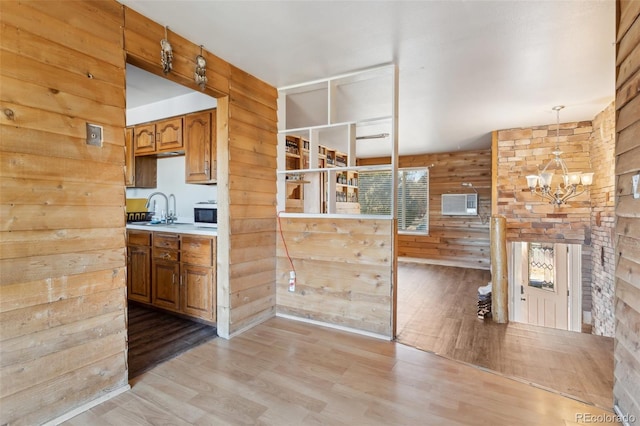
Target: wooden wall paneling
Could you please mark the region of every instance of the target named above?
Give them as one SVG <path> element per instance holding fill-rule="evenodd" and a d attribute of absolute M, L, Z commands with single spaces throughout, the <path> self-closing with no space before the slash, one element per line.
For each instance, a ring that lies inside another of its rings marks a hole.
<path fill-rule="evenodd" d="M 46 3 L 42 2 L 1 2 L 0 7 L 1 33 L 0 106 L 6 113 L 0 116 L 0 302 L 0 423 L 43 423 L 109 392 L 127 386 L 126 352 L 123 155 L 124 137 L 124 56 L 122 52 L 122 7 L 115 2 Z M 103 126 L 103 147 L 89 146 L 85 143 L 87 122 Z"/>
<path fill-rule="evenodd" d="M 0 367 L 20 365 L 63 350 L 76 347 L 84 342 L 91 341 L 102 336 L 107 336 L 123 332 L 119 325 L 125 320 L 123 311 L 116 311 L 89 318 L 82 322 L 77 322 L 60 327 L 41 331 L 28 336 L 23 336 L 13 339 L 2 341 L 2 355 Z"/>
<path fill-rule="evenodd" d="M 8 283 L 2 282 L 2 299 L 0 299 L 0 314 L 14 310 L 49 304 L 59 301 L 78 298 L 86 294 L 108 291 L 121 287 L 125 279 L 125 272 L 123 267 L 116 271 L 108 270 L 102 270 L 85 274 L 51 278 L 27 282 Z M 6 329 L 13 329 L 16 325 L 5 323 Z M 1 334 L 0 339 L 7 337 Z M 4 346 L 0 351 L 5 350 Z"/>
<path fill-rule="evenodd" d="M 67 8 L 62 5 L 56 4 L 48 4 L 48 2 L 31 2 L 27 5 L 36 10 L 46 13 L 47 16 L 54 17 L 59 20 L 64 22 L 72 28 L 77 28 L 108 41 L 121 44 L 122 36 L 122 32 L 121 28 L 123 16 L 122 4 L 116 2 L 102 1 L 100 2 L 77 2 L 74 8 L 74 13 L 69 13 Z"/>
<path fill-rule="evenodd" d="M 46 197 L 48 205 L 60 205 L 81 207 L 86 206 L 111 206 L 123 199 L 125 192 L 123 188 L 108 184 L 92 182 L 68 182 L 62 185 L 62 180 L 57 181 L 40 179 L 36 176 L 23 178 L 5 177 L 0 182 L 0 203 L 10 199 L 21 204 L 36 204 Z M 34 189 L 31 191 L 24 191 L 25 186 Z"/>
<path fill-rule="evenodd" d="M 229 80 L 229 124 L 228 175 L 229 219 L 231 224 L 229 261 L 230 275 L 229 285 L 230 303 L 230 335 L 235 334 L 274 315 L 276 302 L 275 275 L 276 231 L 275 227 L 276 207 L 276 157 L 277 137 L 276 90 L 243 71 L 231 66 L 231 76 Z"/>
<path fill-rule="evenodd" d="M 125 84 L 124 59 L 160 76 L 158 41 L 165 35 L 162 26 L 115 2 L 3 2 L 0 6 L 2 45 L 0 49 L 0 82 L 5 89 L 0 96 L 1 109 L 10 112 L 0 117 L 1 199 L 2 222 L 0 308 L 2 339 L 2 403 L 1 422 L 41 423 L 126 384 L 124 215 L 124 158 Z M 275 108 L 275 89 L 236 69 L 237 106 L 233 117 L 263 127 L 268 135 L 253 139 L 262 155 L 271 138 L 275 146 L 275 124 L 267 123 Z M 270 225 L 275 237 L 275 211 L 257 210 L 266 214 L 252 225 L 251 202 L 267 203 L 263 195 L 244 194 L 246 177 L 239 174 L 244 185 L 239 185 L 235 196 L 244 203 L 237 211 L 234 232 L 266 232 Z M 174 48 L 174 70 L 167 78 L 197 90 L 192 78 L 195 57 L 201 48 L 170 31 L 168 36 Z M 228 96 L 231 65 L 205 50 L 208 65 L 206 93 L 216 97 Z M 226 307 L 227 337 L 229 326 L 229 267 L 227 262 L 231 248 L 231 238 L 221 237 L 223 254 L 218 262 L 219 292 Z M 88 147 L 84 141 L 86 121 L 104 126 L 103 147 Z M 228 98 L 221 98 L 222 111 L 216 130 L 221 146 L 229 142 Z M 267 251 L 259 269 L 238 267 L 233 276 L 266 277 L 269 269 L 264 259 L 275 255 L 275 239 L 271 252 Z M 81 347 L 101 340 L 94 330 L 101 330 L 103 342 L 111 342 L 107 351 L 86 351 Z M 219 174 L 225 175 L 220 187 L 228 186 L 228 148 L 224 149 Z M 252 311 L 263 312 L 254 302 L 241 305 L 238 318 L 251 318 Z M 247 298 L 258 301 L 259 291 L 243 288 L 234 304 Z M 84 357 L 82 362 L 62 365 L 62 359 Z M 248 163 L 252 153 L 235 152 Z M 32 351 L 34 341 L 49 342 Z M 30 367 L 20 371 L 19 363 L 26 363 Z M 248 114 L 246 108 L 254 109 L 259 115 Z M 269 193 L 266 185 L 256 192 Z M 223 187 L 222 199 L 230 197 Z M 220 213 L 230 215 L 227 205 Z M 20 192 L 20 185 L 33 189 Z"/>
<path fill-rule="evenodd" d="M 491 213 L 492 197 L 492 150 L 487 150 L 406 156 L 399 157 L 399 167 L 419 167 L 434 164 L 430 169 L 429 196 L 429 235 L 398 234 L 397 251 L 399 257 L 420 258 L 434 260 L 443 263 L 468 266 L 489 270 L 489 217 Z M 462 182 L 471 182 L 479 194 L 479 216 L 442 216 L 441 211 L 441 195 L 447 193 L 464 193 L 473 192 L 472 189 L 460 186 Z M 379 164 L 389 163 L 389 158 L 358 159 L 358 165 Z"/>
<path fill-rule="evenodd" d="M 640 5 L 638 2 L 631 0 L 619 0 L 619 4 L 617 8 L 617 17 L 616 40 L 618 44 L 621 44 L 628 34 L 629 29 L 637 19 L 637 17 L 640 12 Z"/>
<path fill-rule="evenodd" d="M 216 299 L 217 305 L 216 310 L 217 330 L 219 337 L 230 338 L 230 269 L 229 258 L 231 250 L 231 244 L 230 237 L 231 233 L 230 224 L 229 191 L 229 156 L 230 134 L 228 111 L 229 96 L 217 99 L 216 139 L 217 143 L 216 153 L 217 159 L 218 219 L 217 254 L 217 295 Z"/>
<path fill-rule="evenodd" d="M 98 251 L 110 249 L 119 249 L 122 244 L 124 237 L 119 228 L 97 228 L 93 229 L 67 229 L 63 231 L 57 230 L 38 230 L 16 231 L 5 234 L 0 242 L 0 260 L 2 261 L 19 258 L 73 253 L 82 250 L 93 250 Z"/>
<path fill-rule="evenodd" d="M 628 127 L 622 132 L 618 133 L 616 140 L 616 147 L 615 152 L 617 156 L 625 153 L 630 150 L 635 148 L 638 140 L 640 139 L 640 122 L 636 122 Z"/>
<path fill-rule="evenodd" d="M 171 72 L 165 75 L 160 64 L 160 55 L 159 44 L 165 35 L 164 27 L 133 10 L 124 6 L 125 23 L 124 34 L 127 62 L 139 67 L 147 71 L 203 93 L 217 98 L 226 96 L 229 91 L 230 64 L 203 49 L 203 55 L 207 60 L 207 83 L 204 90 L 194 83 L 193 73 L 195 68 L 195 58 L 200 52 L 200 47 L 175 33 L 169 29 L 167 37 L 172 46 L 173 54 L 173 68 Z"/>
<path fill-rule="evenodd" d="M 107 357 L 101 357 L 91 364 L 77 366 L 77 369 L 60 376 L 55 380 L 38 383 L 23 391 L 12 394 L 2 399 L 2 418 L 17 419 L 23 424 L 41 424 L 54 413 L 66 413 L 69 409 L 69 401 L 77 400 L 84 401 L 92 401 L 96 396 L 117 390 L 127 379 L 127 372 L 122 367 L 126 362 L 126 358 L 121 353 Z M 40 407 L 46 407 L 45 414 Z"/>
<path fill-rule="evenodd" d="M 37 371 L 43 383 L 56 378 L 60 375 L 66 374 L 76 369 L 78 365 L 85 365 L 103 357 L 118 354 L 122 355 L 122 349 L 126 344 L 126 331 L 120 328 L 118 332 L 104 336 L 94 336 L 90 341 L 78 342 L 72 347 L 23 362 L 2 367 L 0 371 L 3 375 L 3 379 L 0 383 L 0 398 L 22 391 L 32 386 L 32 376 L 26 372 Z M 73 359 L 75 363 L 69 363 L 69 359 Z"/>
<path fill-rule="evenodd" d="M 29 58 L 39 62 L 46 61 L 47 65 L 64 69 L 71 69 L 73 73 L 85 79 L 89 78 L 88 72 L 91 74 L 90 78 L 99 82 L 116 86 L 120 85 L 122 77 L 117 74 L 117 65 L 92 57 L 87 58 L 82 52 L 67 49 L 60 45 L 51 45 L 46 38 L 24 31 L 24 27 L 19 28 L 6 23 L 0 30 L 3 41 L 3 50 Z M 28 76 L 29 80 L 33 81 L 37 76 Z"/>
<path fill-rule="evenodd" d="M 115 31 L 115 27 L 122 20 L 117 17 L 118 13 L 114 8 L 111 14 L 111 19 L 102 20 L 109 13 L 91 16 L 81 25 L 75 26 L 75 14 L 63 5 L 50 8 L 46 3 L 33 2 L 15 3 L 19 4 L 2 7 L 3 20 L 32 34 L 47 39 L 52 39 L 52 30 L 55 31 L 55 42 L 68 50 L 82 52 L 92 57 L 119 67 L 122 61 L 122 35 Z M 86 9 L 86 5 L 77 4 L 80 9 Z M 92 31 L 86 30 L 90 26 L 94 27 Z M 104 27 L 104 32 L 95 31 Z"/>
<path fill-rule="evenodd" d="M 296 292 L 288 292 L 289 273 L 291 266 L 285 252 L 282 240 L 278 237 L 277 292 L 277 313 L 290 315 L 377 334 L 392 338 L 392 303 L 393 279 L 392 272 L 394 233 L 393 220 L 381 220 L 283 217 L 281 221 L 284 237 L 296 271 Z"/>
<path fill-rule="evenodd" d="M 640 123 L 640 97 L 637 90 L 627 90 L 634 86 L 640 69 L 640 48 L 638 44 L 638 26 L 640 22 L 640 2 L 618 0 L 617 5 L 618 18 L 617 27 L 617 44 L 616 103 L 617 113 L 616 130 L 617 134 L 616 151 L 616 286 L 615 303 L 616 329 L 614 355 L 615 360 L 614 377 L 614 402 L 617 410 L 621 415 L 640 417 L 640 389 L 638 385 L 640 378 L 640 358 L 638 354 L 640 342 L 640 261 L 640 200 L 633 198 L 631 182 L 632 175 L 640 174 L 640 140 L 637 136 Z"/>
<path fill-rule="evenodd" d="M 5 50 L 0 50 L 0 59 L 3 65 L 0 71 L 2 75 L 28 82 L 40 83 L 43 87 L 50 87 L 53 95 L 62 92 L 77 95 L 88 99 L 101 100 L 107 105 L 120 105 L 124 108 L 125 100 L 122 94 L 112 85 L 87 77 L 87 72 L 81 73 L 69 72 L 60 68 L 45 66 L 42 61 L 47 59 L 33 59 L 20 53 L 15 53 Z M 29 70 L 28 74 L 23 70 Z"/>

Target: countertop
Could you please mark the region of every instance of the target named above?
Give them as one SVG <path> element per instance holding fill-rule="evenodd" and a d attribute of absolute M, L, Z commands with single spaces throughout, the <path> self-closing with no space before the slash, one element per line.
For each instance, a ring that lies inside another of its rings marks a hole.
<path fill-rule="evenodd" d="M 126 224 L 126 229 L 131 229 L 148 231 L 177 233 L 198 235 L 217 236 L 217 228 L 199 227 L 191 223 L 160 224 L 155 224 L 135 222 Z"/>

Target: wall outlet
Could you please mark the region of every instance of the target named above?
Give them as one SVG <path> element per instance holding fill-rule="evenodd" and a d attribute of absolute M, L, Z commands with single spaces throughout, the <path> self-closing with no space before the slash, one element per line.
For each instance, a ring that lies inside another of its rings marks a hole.
<path fill-rule="evenodd" d="M 294 292 L 295 290 L 296 278 L 295 271 L 290 271 L 289 286 L 288 292 Z"/>
<path fill-rule="evenodd" d="M 635 199 L 639 199 L 640 197 L 640 174 L 637 174 L 632 177 L 633 194 L 633 198 Z"/>

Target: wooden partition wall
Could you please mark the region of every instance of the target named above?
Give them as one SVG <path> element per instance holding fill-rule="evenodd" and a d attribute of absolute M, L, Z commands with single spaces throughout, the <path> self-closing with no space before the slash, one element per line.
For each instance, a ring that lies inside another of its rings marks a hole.
<path fill-rule="evenodd" d="M 383 336 L 392 339 L 394 332 L 393 327 L 395 279 L 394 239 L 395 229 L 394 220 L 356 219 L 309 217 L 284 217 L 280 220 L 282 227 L 282 236 L 286 244 L 286 251 L 282 238 L 278 239 L 277 285 L 277 312 L 282 314 Z M 289 272 L 293 269 L 287 256 L 287 250 L 296 273 L 295 291 L 289 292 Z"/>
<path fill-rule="evenodd" d="M 161 76 L 159 45 L 165 28 L 115 1 L 35 2 L 1 1 L 0 6 L 1 39 L 0 52 L 0 254 L 0 424 L 40 424 L 99 398 L 127 388 L 124 144 L 125 110 L 125 61 Z M 218 239 L 218 330 L 223 337 L 262 320 L 275 312 L 275 214 L 276 90 L 214 55 L 204 51 L 208 64 L 206 93 L 218 98 L 218 188 L 221 222 Z M 174 54 L 173 71 L 164 77 L 200 91 L 193 81 L 194 60 L 201 47 L 169 31 Z M 86 145 L 86 122 L 104 126 L 102 147 Z"/>
<path fill-rule="evenodd" d="M 617 111 L 616 130 L 616 213 L 617 217 L 616 232 L 616 285 L 615 314 L 616 318 L 615 337 L 614 401 L 620 413 L 628 419 L 635 418 L 629 424 L 639 421 L 640 417 L 640 199 L 634 199 L 632 193 L 632 176 L 640 175 L 640 1 L 617 1 L 618 20 L 617 24 L 616 87 L 616 107 Z"/>
<path fill-rule="evenodd" d="M 0 6 L 1 31 L 0 70 L 0 231 L 0 424 L 40 424 L 92 399 L 127 386 L 126 345 L 126 294 L 124 198 L 125 61 L 123 51 L 123 8 L 116 2 L 25 2 L 1 1 Z M 103 146 L 99 147 L 86 145 L 86 122 L 103 125 Z"/>

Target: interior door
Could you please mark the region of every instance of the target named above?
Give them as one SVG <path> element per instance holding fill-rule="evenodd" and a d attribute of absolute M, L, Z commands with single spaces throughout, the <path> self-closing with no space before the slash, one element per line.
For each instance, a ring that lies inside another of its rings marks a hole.
<path fill-rule="evenodd" d="M 566 244 L 520 242 L 515 244 L 514 251 L 514 288 L 515 292 L 513 305 L 515 321 L 541 326 L 569 330 L 568 309 L 569 304 L 568 293 L 569 270 L 568 265 L 568 248 Z"/>

